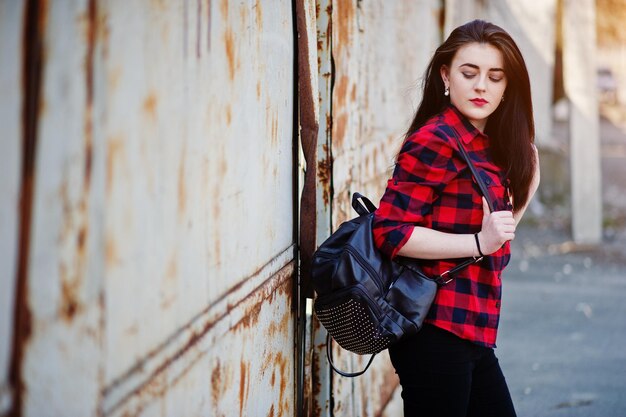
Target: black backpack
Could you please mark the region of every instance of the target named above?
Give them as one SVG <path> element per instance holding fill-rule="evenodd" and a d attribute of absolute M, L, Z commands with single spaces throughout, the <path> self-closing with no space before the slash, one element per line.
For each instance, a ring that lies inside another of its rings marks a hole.
<path fill-rule="evenodd" d="M 378 353 L 402 339 L 419 331 L 435 296 L 438 285 L 444 285 L 451 280 L 455 273 L 473 263 L 479 262 L 482 258 L 468 258 L 450 270 L 436 277 L 428 277 L 421 270 L 417 259 L 397 257 L 392 260 L 375 246 L 372 233 L 372 223 L 375 207 L 370 200 L 356 192 L 352 199 L 352 206 L 360 216 L 344 223 L 317 249 L 313 256 L 311 277 L 313 286 L 317 294 L 314 304 L 315 314 L 327 331 L 327 356 L 332 369 L 343 376 L 358 376 L 365 372 L 373 361 L 373 355 L 362 372 L 348 373 L 338 370 L 332 362 L 331 347 L 331 336 L 344 349 L 361 355 Z M 455 134 L 461 152 L 492 211 L 493 207 L 483 181 L 477 174 L 471 160 Z"/>

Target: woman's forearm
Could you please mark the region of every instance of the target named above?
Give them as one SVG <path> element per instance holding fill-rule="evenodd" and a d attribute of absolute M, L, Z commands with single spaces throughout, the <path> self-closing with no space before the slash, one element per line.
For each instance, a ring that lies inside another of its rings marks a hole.
<path fill-rule="evenodd" d="M 410 238 L 398 252 L 400 256 L 422 259 L 437 259 L 460 258 L 475 256 L 479 255 L 475 240 L 474 235 L 470 234 L 454 234 L 442 232 L 419 226 L 415 226 Z"/>

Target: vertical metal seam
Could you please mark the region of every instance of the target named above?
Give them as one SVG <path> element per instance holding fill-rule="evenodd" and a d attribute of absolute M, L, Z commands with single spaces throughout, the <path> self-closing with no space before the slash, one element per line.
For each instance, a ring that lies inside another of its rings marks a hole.
<path fill-rule="evenodd" d="M 25 6 L 22 39 L 23 44 L 22 59 L 22 165 L 19 208 L 18 254 L 15 293 L 14 329 L 11 355 L 10 382 L 13 393 L 13 400 L 9 415 L 18 417 L 22 415 L 23 400 L 25 387 L 22 372 L 25 345 L 32 332 L 32 316 L 28 302 L 28 273 L 30 249 L 30 236 L 32 221 L 33 199 L 37 141 L 37 126 L 40 103 L 41 83 L 43 64 L 43 40 L 45 25 L 45 15 L 46 1 L 28 0 Z"/>
<path fill-rule="evenodd" d="M 294 360 L 295 368 L 294 373 L 296 380 L 294 385 L 296 402 L 295 407 L 295 416 L 304 417 L 304 377 L 306 336 L 305 332 L 306 326 L 306 304 L 302 302 L 300 287 L 301 280 L 300 265 L 300 252 L 299 247 L 296 243 L 294 253 L 295 270 L 294 277 L 293 294 L 296 318 L 295 323 Z M 292 141 L 293 146 L 292 161 L 292 173 L 293 185 L 292 189 L 293 205 L 293 242 L 298 243 L 300 238 L 299 227 L 300 215 L 299 186 L 299 104 L 299 91 L 298 87 L 299 81 L 299 75 L 297 9 L 296 0 L 291 1 L 292 8 L 293 58 L 293 106 L 292 123 L 294 127 Z"/>
<path fill-rule="evenodd" d="M 298 81 L 297 85 L 298 105 L 298 130 L 306 167 L 299 209 L 299 259 L 300 263 L 299 274 L 299 301 L 313 296 L 313 291 L 310 281 L 310 272 L 312 256 L 316 248 L 317 210 L 317 143 L 319 124 L 315 117 L 315 108 L 317 101 L 311 81 L 312 77 L 309 46 L 309 34 L 307 30 L 306 5 L 305 0 L 295 0 L 295 13 L 297 40 L 297 73 Z M 303 412 L 302 408 L 303 400 L 298 392 L 298 415 Z M 301 333 L 305 333 L 305 324 L 300 319 Z M 299 338 L 300 348 L 305 346 L 305 338 Z M 300 361 L 304 362 L 304 355 L 301 355 Z M 300 303 L 303 309 L 306 303 Z M 304 387 L 303 378 L 300 384 Z M 300 317 L 306 317 L 304 313 Z"/>
<path fill-rule="evenodd" d="M 299 48 L 298 75 L 299 113 L 300 117 L 299 123 L 301 140 L 306 166 L 300 210 L 300 231 L 301 279 L 303 292 L 308 296 L 312 296 L 312 288 L 310 284 L 310 274 L 311 258 L 315 249 L 316 211 L 317 147 L 317 134 L 319 126 L 315 119 L 314 106 L 316 102 L 314 98 L 310 80 L 311 76 L 309 63 L 308 36 L 306 29 L 306 21 L 304 0 L 296 0 L 296 6 Z"/>

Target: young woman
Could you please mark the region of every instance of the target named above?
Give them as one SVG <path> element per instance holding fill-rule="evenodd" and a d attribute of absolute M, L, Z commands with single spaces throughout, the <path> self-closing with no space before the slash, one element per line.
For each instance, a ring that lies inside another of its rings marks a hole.
<path fill-rule="evenodd" d="M 539 183 L 538 157 L 534 144 L 534 129 L 529 78 L 522 55 L 512 38 L 501 28 L 485 21 L 475 20 L 455 29 L 435 53 L 425 72 L 422 101 L 407 132 L 393 172 L 374 218 L 374 237 L 377 246 L 390 257 L 402 256 L 421 259 L 425 274 L 435 276 L 453 267 L 460 258 L 485 256 L 482 260 L 460 271 L 450 283 L 440 287 L 424 326 L 416 336 L 389 348 L 390 357 L 400 379 L 405 416 L 488 416 L 507 417 L 516 415 L 506 383 L 494 352 L 499 319 L 501 294 L 501 274 L 510 259 L 509 241 L 514 238 L 516 227 Z M 460 153 L 452 133 L 459 138 L 487 186 L 495 210 L 491 212 Z"/>

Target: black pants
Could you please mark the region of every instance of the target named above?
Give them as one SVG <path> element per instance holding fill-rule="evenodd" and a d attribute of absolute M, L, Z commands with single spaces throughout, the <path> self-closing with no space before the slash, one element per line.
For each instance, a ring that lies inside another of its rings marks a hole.
<path fill-rule="evenodd" d="M 512 417 L 516 415 L 506 382 L 493 349 L 482 347 L 460 338 L 449 332 L 430 325 L 425 325 L 417 335 L 391 347 L 389 351 L 391 360 L 400 379 L 405 417 Z"/>

